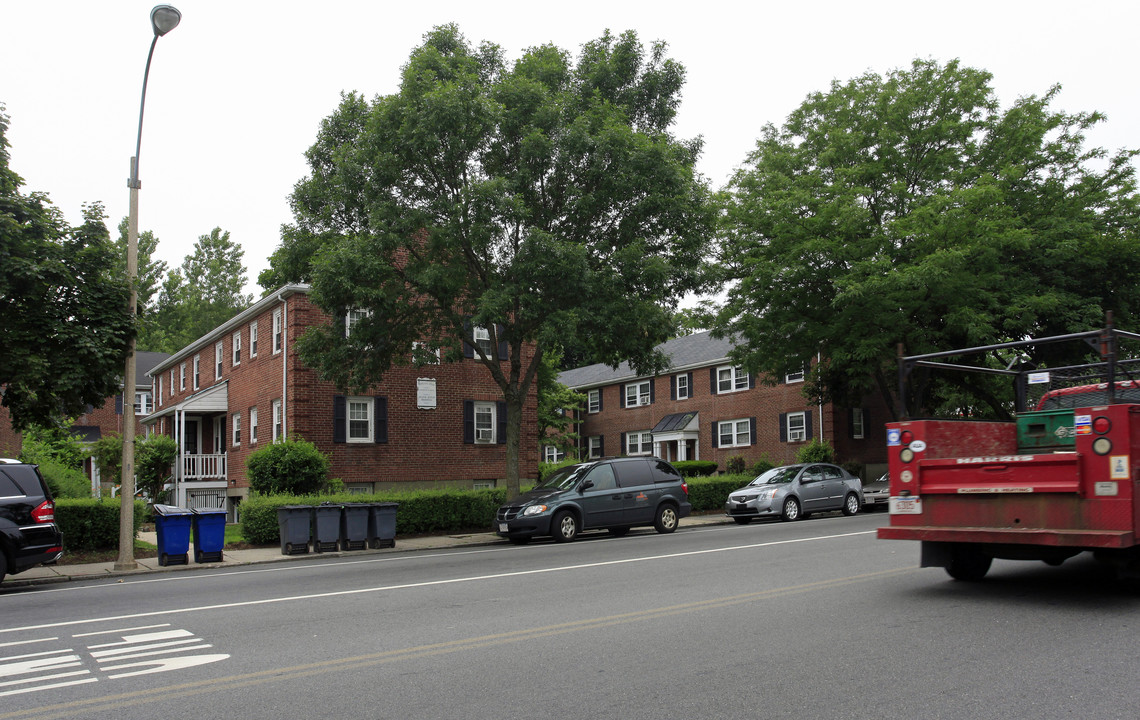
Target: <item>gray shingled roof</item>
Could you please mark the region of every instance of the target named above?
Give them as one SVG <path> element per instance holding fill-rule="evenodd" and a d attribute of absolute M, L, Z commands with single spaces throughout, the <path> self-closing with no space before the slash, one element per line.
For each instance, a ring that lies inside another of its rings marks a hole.
<path fill-rule="evenodd" d="M 708 365 L 726 360 L 733 345 L 729 339 L 714 339 L 709 331 L 676 338 L 656 347 L 671 359 L 670 372 Z M 601 363 L 565 371 L 559 374 L 558 381 L 569 388 L 577 390 L 608 384 L 638 377 L 628 363 L 624 362 L 616 369 Z"/>
<path fill-rule="evenodd" d="M 136 351 L 136 387 L 150 387 L 152 383 L 150 378 L 147 373 L 158 364 L 170 357 L 170 354 L 157 352 Z"/>

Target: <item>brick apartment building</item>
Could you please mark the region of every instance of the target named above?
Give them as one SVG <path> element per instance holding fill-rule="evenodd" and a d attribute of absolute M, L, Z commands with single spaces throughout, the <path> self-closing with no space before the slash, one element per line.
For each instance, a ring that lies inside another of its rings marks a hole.
<path fill-rule="evenodd" d="M 364 493 L 395 487 L 492 487 L 506 475 L 506 410 L 498 387 L 478 359 L 415 365 L 394 365 L 379 384 L 360 397 L 343 395 L 303 363 L 296 350 L 296 342 L 309 327 L 330 322 L 329 316 L 310 302 L 307 284 L 282 287 L 185 348 L 154 366 L 150 372 L 156 408 L 143 422 L 180 440 L 173 502 L 186 507 L 224 507 L 232 512 L 247 494 L 246 459 L 250 453 L 282 436 L 301 436 L 331 456 L 330 477 L 341 479 L 351 491 Z M 524 407 L 522 437 L 534 437 L 537 430 L 537 397 L 533 389 Z M 520 473 L 532 476 L 537 466 L 537 449 L 525 442 L 520 451 Z"/>
<path fill-rule="evenodd" d="M 603 363 L 561 372 L 559 382 L 588 396 L 587 406 L 581 413 L 579 456 L 584 458 L 611 455 L 654 455 L 669 460 L 712 460 L 723 470 L 729 457 L 742 456 L 749 465 L 764 457 L 778 465 L 794 462 L 797 450 L 813 438 L 829 441 L 835 449 L 837 461 L 863 464 L 865 478 L 886 470 L 886 406 L 869 397 L 863 406 L 855 408 L 810 403 L 802 396 L 803 374 L 789 375 L 773 386 L 759 381 L 729 360 L 730 341 L 716 339 L 706 332 L 673 339 L 658 347 L 672 360 L 669 370 L 654 377 L 637 376 L 625 362 L 615 370 Z M 551 445 L 543 447 L 543 459 L 549 461 L 559 457 Z"/>

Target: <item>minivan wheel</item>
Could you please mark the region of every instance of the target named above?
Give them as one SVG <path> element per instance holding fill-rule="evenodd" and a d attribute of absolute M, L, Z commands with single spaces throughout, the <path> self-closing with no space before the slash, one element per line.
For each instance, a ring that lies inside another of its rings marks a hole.
<path fill-rule="evenodd" d="M 557 542 L 566 542 L 572 540 L 576 537 L 578 529 L 576 517 L 570 512 L 564 510 L 555 515 L 552 522 L 552 530 L 554 538 Z"/>
<path fill-rule="evenodd" d="M 654 527 L 658 533 L 671 533 L 676 529 L 678 522 L 677 511 L 672 505 L 664 504 L 658 508 L 654 523 Z"/>
<path fill-rule="evenodd" d="M 847 516 L 853 516 L 860 510 L 860 502 L 857 496 L 853 492 L 846 497 L 843 510 L 843 514 Z"/>
<path fill-rule="evenodd" d="M 785 521 L 795 521 L 800 519 L 801 509 L 798 501 L 793 497 L 788 497 L 783 504 L 783 509 L 781 519 Z"/>

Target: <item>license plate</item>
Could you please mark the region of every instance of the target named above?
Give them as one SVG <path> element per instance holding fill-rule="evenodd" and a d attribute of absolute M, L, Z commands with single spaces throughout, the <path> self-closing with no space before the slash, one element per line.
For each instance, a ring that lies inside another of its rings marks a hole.
<path fill-rule="evenodd" d="M 505 533 L 508 532 L 508 524 L 506 523 L 500 523 L 499 526 L 499 532 Z"/>
<path fill-rule="evenodd" d="M 921 497 L 912 496 L 910 497 L 893 497 L 889 498 L 889 514 L 906 515 L 915 515 L 922 514 L 922 506 Z"/>

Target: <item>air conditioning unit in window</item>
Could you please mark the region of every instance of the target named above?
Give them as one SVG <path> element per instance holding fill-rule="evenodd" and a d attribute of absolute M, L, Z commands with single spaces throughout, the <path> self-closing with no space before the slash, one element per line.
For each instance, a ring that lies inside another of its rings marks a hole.
<path fill-rule="evenodd" d="M 640 400 L 639 404 L 642 405 L 646 405 L 650 404 L 650 398 L 646 396 L 640 398 Z"/>
<path fill-rule="evenodd" d="M 476 440 L 479 442 L 493 442 L 493 430 L 481 428 L 476 430 Z"/>

